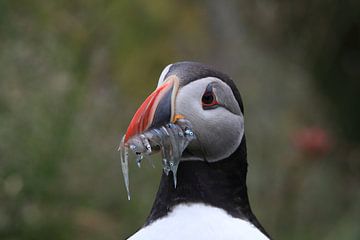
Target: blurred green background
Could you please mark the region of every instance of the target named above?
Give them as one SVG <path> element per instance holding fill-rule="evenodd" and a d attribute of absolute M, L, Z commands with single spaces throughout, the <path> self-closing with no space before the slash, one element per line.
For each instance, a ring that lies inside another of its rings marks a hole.
<path fill-rule="evenodd" d="M 0 5 L 0 239 L 8 240 L 23 239 L 124 239 L 141 226 L 150 210 L 158 185 L 161 168 L 158 160 L 155 169 L 145 162 L 140 170 L 132 163 L 130 171 L 131 202 L 127 200 L 121 173 L 117 146 L 135 110 L 154 88 L 161 71 L 167 64 L 182 60 L 193 60 L 211 64 L 232 76 L 244 97 L 249 165 L 248 187 L 253 209 L 269 233 L 276 239 L 360 239 L 360 23 L 360 2 L 332 0 L 314 1 L 305 0 L 285 1 L 276 0 L 234 1 L 199 0 L 195 1 L 135 0 L 76 1 L 64 0 L 51 1 L 41 0 L 26 1 L 22 0 L 11 1 L 1 0 Z"/>

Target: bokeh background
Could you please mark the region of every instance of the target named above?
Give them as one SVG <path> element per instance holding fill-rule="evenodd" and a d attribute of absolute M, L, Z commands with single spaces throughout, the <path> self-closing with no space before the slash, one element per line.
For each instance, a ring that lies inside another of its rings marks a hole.
<path fill-rule="evenodd" d="M 150 210 L 158 185 L 161 169 L 159 161 L 154 169 L 145 162 L 140 170 L 132 163 L 130 169 L 131 201 L 127 200 L 121 173 L 117 146 L 134 112 L 148 94 L 154 89 L 161 71 L 169 63 L 184 60 L 201 61 L 215 66 L 233 77 L 242 94 L 245 105 L 249 163 L 248 187 L 253 210 L 270 234 L 277 239 L 360 239 L 360 22 L 360 2 L 356 0 L 290 1 L 270 0 L 243 1 L 189 0 L 176 1 L 154 0 L 104 0 L 10 1 L 2 0 L 0 4 L 0 239 L 8 240 L 23 239 L 102 239 L 124 239 L 141 226 Z"/>

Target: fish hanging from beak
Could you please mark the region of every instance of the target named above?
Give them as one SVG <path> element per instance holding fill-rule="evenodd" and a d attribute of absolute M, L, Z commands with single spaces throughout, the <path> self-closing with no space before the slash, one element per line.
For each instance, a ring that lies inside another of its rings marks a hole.
<path fill-rule="evenodd" d="M 126 133 L 123 137 L 119 147 L 121 159 L 122 170 L 129 201 L 130 199 L 128 164 L 129 149 L 133 151 L 136 155 L 136 161 L 139 167 L 144 156 L 148 156 L 156 152 L 161 151 L 163 168 L 164 172 L 168 175 L 172 171 L 175 188 L 177 183 L 176 174 L 182 153 L 188 145 L 195 137 L 191 124 L 182 114 L 175 114 L 175 103 L 177 92 L 179 88 L 179 82 L 177 76 L 171 76 L 152 93 L 148 96 L 135 113 L 127 129 Z"/>

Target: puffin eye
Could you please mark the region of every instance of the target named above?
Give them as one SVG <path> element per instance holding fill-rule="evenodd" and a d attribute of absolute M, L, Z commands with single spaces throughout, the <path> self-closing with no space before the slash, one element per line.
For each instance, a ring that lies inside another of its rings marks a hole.
<path fill-rule="evenodd" d="M 211 84 L 209 84 L 206 89 L 202 97 L 202 103 L 203 109 L 211 109 L 217 107 L 218 103 L 216 99 L 216 97 L 214 93 L 213 88 Z"/>

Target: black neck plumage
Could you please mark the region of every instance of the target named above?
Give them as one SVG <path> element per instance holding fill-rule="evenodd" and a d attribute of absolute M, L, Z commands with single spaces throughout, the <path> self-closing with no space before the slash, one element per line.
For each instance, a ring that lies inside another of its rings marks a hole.
<path fill-rule="evenodd" d="M 157 195 L 151 211 L 145 225 L 149 224 L 156 220 L 165 216 L 171 211 L 174 206 L 184 203 L 202 203 L 223 209 L 229 214 L 234 217 L 248 220 L 250 222 L 265 234 L 267 235 L 264 229 L 260 224 L 251 210 L 248 198 L 246 183 L 247 167 L 247 156 L 245 136 L 244 136 L 240 145 L 236 151 L 231 156 L 226 159 L 212 163 L 201 161 L 184 161 L 179 164 L 177 175 L 177 187 L 175 188 L 173 182 L 173 177 L 170 172 L 169 176 L 163 173 Z"/>

